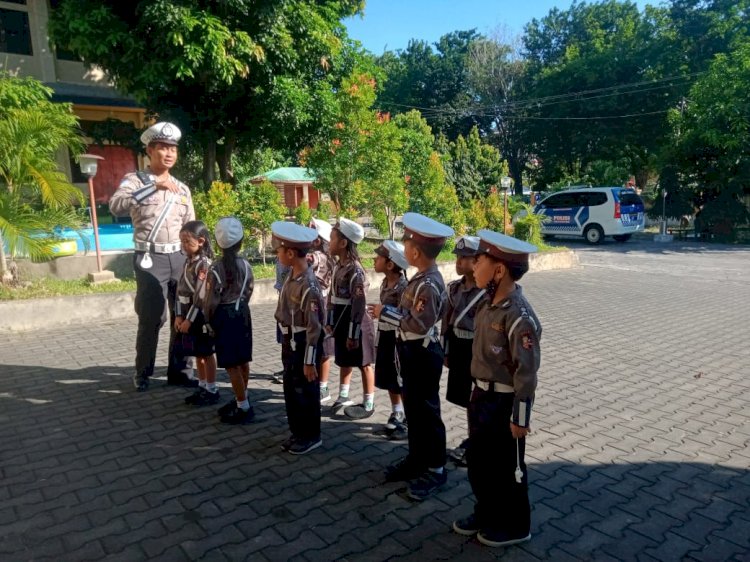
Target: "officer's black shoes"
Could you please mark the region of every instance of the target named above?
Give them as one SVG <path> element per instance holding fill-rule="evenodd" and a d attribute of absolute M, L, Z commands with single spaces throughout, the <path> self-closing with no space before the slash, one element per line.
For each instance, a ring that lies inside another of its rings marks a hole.
<path fill-rule="evenodd" d="M 530 532 L 510 533 L 503 531 L 498 531 L 486 530 L 482 529 L 477 534 L 477 538 L 479 542 L 487 546 L 494 547 L 502 547 L 529 541 L 531 537 Z"/>
<path fill-rule="evenodd" d="M 292 435 L 281 443 L 281 449 L 286 452 L 289 452 L 292 446 L 296 443 L 297 439 Z"/>
<path fill-rule="evenodd" d="M 137 392 L 144 392 L 148 390 L 149 386 L 149 379 L 145 377 L 140 377 L 136 375 L 133 379 L 134 387 Z"/>
<path fill-rule="evenodd" d="M 461 467 L 467 467 L 466 456 L 466 450 L 460 446 L 456 448 L 448 451 L 449 458 L 453 461 L 456 466 Z"/>
<path fill-rule="evenodd" d="M 397 463 L 386 468 L 385 473 L 385 482 L 392 482 L 407 481 L 416 478 L 423 473 L 425 467 L 416 465 L 411 459 L 412 458 L 408 456 Z"/>
<path fill-rule="evenodd" d="M 282 370 L 280 371 L 274 372 L 271 376 L 271 381 L 276 384 L 283 384 L 283 377 L 284 371 Z"/>
<path fill-rule="evenodd" d="M 167 372 L 167 384 L 171 386 L 178 386 L 188 388 L 197 388 L 199 385 L 199 380 L 188 377 L 185 373 L 180 372 L 176 373 L 171 373 Z"/>
<path fill-rule="evenodd" d="M 427 470 L 420 476 L 410 482 L 407 490 L 407 494 L 412 500 L 421 501 L 432 495 L 447 483 L 447 472 L 444 470 L 440 473 Z"/>
<path fill-rule="evenodd" d="M 480 529 L 474 514 L 472 514 L 464 518 L 454 521 L 452 525 L 453 531 L 464 536 L 472 536 L 478 533 Z"/>
<path fill-rule="evenodd" d="M 185 398 L 185 403 L 191 405 L 197 406 L 214 405 L 220 400 L 220 395 L 218 389 L 214 392 L 210 392 L 206 389 L 200 388 L 191 395 Z"/>
<path fill-rule="evenodd" d="M 233 425 L 242 425 L 250 423 L 254 420 L 255 414 L 251 405 L 247 411 L 235 406 L 236 407 L 221 417 L 221 422 Z"/>
<path fill-rule="evenodd" d="M 374 408 L 367 410 L 364 404 L 359 405 L 355 405 L 349 406 L 344 408 L 344 414 L 348 417 L 356 420 L 365 419 L 371 417 L 374 413 Z"/>
<path fill-rule="evenodd" d="M 236 401 L 237 400 L 233 399 L 221 407 L 216 411 L 219 416 L 223 416 L 227 414 L 236 408 Z"/>
<path fill-rule="evenodd" d="M 288 452 L 294 455 L 303 455 L 321 446 L 322 444 L 322 439 L 318 438 L 317 439 L 305 440 L 302 439 L 296 440 L 290 446 Z"/>

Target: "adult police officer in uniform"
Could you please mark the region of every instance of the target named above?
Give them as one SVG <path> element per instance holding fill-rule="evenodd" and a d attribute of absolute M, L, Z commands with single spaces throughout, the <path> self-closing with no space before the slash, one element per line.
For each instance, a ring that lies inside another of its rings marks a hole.
<path fill-rule="evenodd" d="M 135 249 L 134 266 L 137 289 L 135 300 L 135 308 L 138 318 L 134 383 L 136 389 L 141 392 L 148 389 L 149 379 L 153 375 L 159 332 L 166 319 L 167 304 L 172 316 L 175 288 L 185 262 L 185 256 L 181 253 L 179 233 L 184 224 L 196 218 L 189 188 L 169 173 L 178 158 L 177 146 L 182 134 L 178 127 L 171 123 L 159 122 L 148 129 L 140 136 L 150 160 L 150 166 L 145 171 L 126 174 L 109 202 L 111 213 L 116 216 L 130 215 L 133 224 Z M 175 336 L 171 321 L 171 331 L 168 376 L 168 384 L 190 385 L 192 381 L 182 372 L 185 366 L 183 357 L 177 357 L 174 348 Z"/>

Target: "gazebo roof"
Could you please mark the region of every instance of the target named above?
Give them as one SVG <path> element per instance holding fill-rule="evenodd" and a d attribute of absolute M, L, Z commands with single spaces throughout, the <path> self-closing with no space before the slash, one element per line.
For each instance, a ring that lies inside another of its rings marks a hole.
<path fill-rule="evenodd" d="M 315 181 L 315 176 L 310 173 L 307 168 L 301 167 L 281 167 L 258 175 L 252 178 L 252 180 L 267 180 L 273 182 L 301 182 L 310 183 Z"/>

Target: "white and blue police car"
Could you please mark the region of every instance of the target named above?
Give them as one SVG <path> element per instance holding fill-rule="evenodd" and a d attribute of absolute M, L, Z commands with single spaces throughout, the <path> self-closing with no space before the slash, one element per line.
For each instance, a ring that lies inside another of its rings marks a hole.
<path fill-rule="evenodd" d="M 612 236 L 617 242 L 625 242 L 636 232 L 643 230 L 645 225 L 644 204 L 642 200 L 633 189 L 618 187 L 581 187 L 568 189 L 548 195 L 535 206 L 534 212 L 549 217 L 542 225 L 542 233 L 546 238 L 558 235 L 583 236 L 589 244 L 599 244 L 605 236 Z"/>

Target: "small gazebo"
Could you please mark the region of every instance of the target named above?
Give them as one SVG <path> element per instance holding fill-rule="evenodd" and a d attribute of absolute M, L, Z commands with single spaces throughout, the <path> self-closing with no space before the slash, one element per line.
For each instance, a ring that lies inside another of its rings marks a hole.
<path fill-rule="evenodd" d="M 313 186 L 315 178 L 306 167 L 282 167 L 264 173 L 251 178 L 250 182 L 256 184 L 266 181 L 273 183 L 277 188 L 283 197 L 285 204 L 290 211 L 293 211 L 305 200 L 311 209 L 317 209 L 320 199 L 320 192 Z"/>

